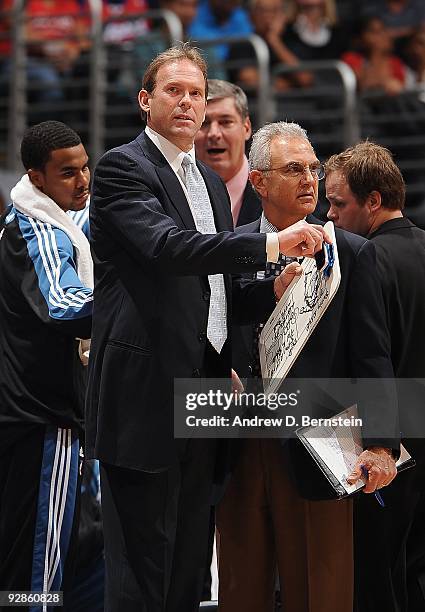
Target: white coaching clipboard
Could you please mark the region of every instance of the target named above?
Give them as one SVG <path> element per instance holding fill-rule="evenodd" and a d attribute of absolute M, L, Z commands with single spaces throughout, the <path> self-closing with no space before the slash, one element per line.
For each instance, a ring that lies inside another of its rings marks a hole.
<path fill-rule="evenodd" d="M 265 394 L 277 392 L 281 382 L 286 376 L 295 361 L 338 290 L 341 278 L 340 268 L 334 226 L 330 220 L 323 226 L 332 240 L 334 262 L 328 277 L 324 269 L 318 270 L 315 258 L 305 258 L 302 263 L 303 273 L 300 277 L 295 278 L 278 303 L 264 327 L 259 340 L 260 361 Z"/>

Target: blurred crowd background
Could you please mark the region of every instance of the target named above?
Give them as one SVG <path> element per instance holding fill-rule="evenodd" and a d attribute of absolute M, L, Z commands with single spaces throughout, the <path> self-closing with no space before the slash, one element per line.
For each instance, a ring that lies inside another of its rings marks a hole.
<path fill-rule="evenodd" d="M 93 165 L 105 150 L 129 140 L 141 130 L 141 121 L 137 100 L 144 69 L 155 55 L 178 40 L 191 39 L 202 50 L 208 60 L 210 77 L 230 80 L 240 85 L 248 95 L 254 129 L 268 121 L 285 120 L 299 122 L 308 132 L 321 160 L 366 137 L 391 149 L 407 183 L 407 216 L 425 229 L 425 2 L 421 0 L 17 0 L 0 0 L 0 189 L 4 202 L 8 202 L 8 187 L 20 173 L 19 146 L 25 127 L 49 119 L 57 119 L 66 122 L 82 135 Z M 327 207 L 322 195 L 319 207 Z"/>

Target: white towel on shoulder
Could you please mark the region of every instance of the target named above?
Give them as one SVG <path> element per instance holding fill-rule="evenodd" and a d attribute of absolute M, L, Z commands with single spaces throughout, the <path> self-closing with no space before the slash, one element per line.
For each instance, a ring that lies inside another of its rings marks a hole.
<path fill-rule="evenodd" d="M 68 215 L 48 196 L 39 190 L 30 180 L 28 174 L 24 174 L 11 191 L 11 199 L 15 208 L 26 216 L 51 225 L 65 232 L 75 248 L 77 273 L 84 286 L 93 290 L 94 285 L 93 264 L 91 256 L 89 243 L 84 233 L 75 223 L 72 218 Z M 90 346 L 90 340 L 80 340 L 79 347 L 79 355 L 83 364 L 87 366 Z"/>
<path fill-rule="evenodd" d="M 11 199 L 15 208 L 22 213 L 29 217 L 51 225 L 65 232 L 68 236 L 76 250 L 76 259 L 77 273 L 83 284 L 92 290 L 94 285 L 93 268 L 89 242 L 82 231 L 75 223 L 72 218 L 68 215 L 48 196 L 39 190 L 30 180 L 28 174 L 25 174 L 11 191 Z"/>

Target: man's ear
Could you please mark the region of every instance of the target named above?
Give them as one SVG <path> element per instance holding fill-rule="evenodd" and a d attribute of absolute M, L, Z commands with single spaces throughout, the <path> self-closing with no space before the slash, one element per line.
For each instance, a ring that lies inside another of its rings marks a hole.
<path fill-rule="evenodd" d="M 149 114 L 150 108 L 150 103 L 149 105 L 150 98 L 150 94 L 145 89 L 141 89 L 138 95 L 138 102 L 140 107 L 145 113 Z"/>
<path fill-rule="evenodd" d="M 44 176 L 41 170 L 28 169 L 27 173 L 32 184 L 42 191 L 43 191 L 44 181 Z"/>
<path fill-rule="evenodd" d="M 373 213 L 377 212 L 380 208 L 382 204 L 382 200 L 381 195 L 378 191 L 374 190 L 375 191 L 371 191 L 369 195 L 367 196 L 366 203 L 368 206 L 371 213 Z"/>
<path fill-rule="evenodd" d="M 250 138 L 252 134 L 252 129 L 251 122 L 249 117 L 246 117 L 245 122 L 244 120 L 245 137 L 245 141 L 248 141 Z"/>
<path fill-rule="evenodd" d="M 251 183 L 254 188 L 262 198 L 266 198 L 268 194 L 264 173 L 258 170 L 252 170 L 249 174 L 249 179 Z"/>

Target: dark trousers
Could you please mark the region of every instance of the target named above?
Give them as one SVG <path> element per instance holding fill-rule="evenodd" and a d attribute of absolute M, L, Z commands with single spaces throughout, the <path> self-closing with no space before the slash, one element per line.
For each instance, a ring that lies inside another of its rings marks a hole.
<path fill-rule="evenodd" d="M 423 522 L 425 498 L 425 441 L 417 439 L 409 439 L 405 443 L 418 465 L 399 474 L 390 486 L 386 487 L 381 491 L 385 507 L 380 506 L 373 495 L 360 495 L 356 498 L 354 517 L 355 555 L 355 576 L 356 612 L 416 612 L 425 610 L 425 597 L 421 585 L 425 585 L 425 526 Z M 413 593 L 409 597 L 409 589 Z"/>
<path fill-rule="evenodd" d="M 216 457 L 216 440 L 186 440 L 178 462 L 165 471 L 154 473 L 126 469 L 101 463 L 101 476 L 106 569 L 105 612 L 190 612 L 198 610 L 203 584 L 207 556 L 212 484 Z"/>

